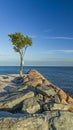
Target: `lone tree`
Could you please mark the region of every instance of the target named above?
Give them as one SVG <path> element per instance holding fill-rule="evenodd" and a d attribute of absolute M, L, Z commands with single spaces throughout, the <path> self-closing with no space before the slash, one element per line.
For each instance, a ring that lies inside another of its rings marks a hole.
<path fill-rule="evenodd" d="M 27 36 L 25 37 L 23 34 L 19 33 L 13 33 L 15 34 L 11 34 L 7 35 L 9 36 L 11 41 L 13 45 L 13 49 L 14 49 L 16 53 L 17 51 L 20 55 L 20 76 L 21 78 L 23 74 L 23 70 L 24 56 L 25 52 L 27 48 L 27 47 L 32 45 L 32 39 L 31 38 Z"/>

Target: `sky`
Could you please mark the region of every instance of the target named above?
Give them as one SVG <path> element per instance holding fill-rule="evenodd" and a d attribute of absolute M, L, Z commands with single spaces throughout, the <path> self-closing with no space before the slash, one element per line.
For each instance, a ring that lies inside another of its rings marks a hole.
<path fill-rule="evenodd" d="M 13 48 L 11 41 L 9 39 L 8 34 L 14 33 L 16 32 L 20 32 L 25 36 L 27 35 L 31 37 L 33 42 L 32 46 L 27 48 L 24 58 L 24 65 L 30 66 L 28 65 L 37 66 L 73 66 L 73 0 L 0 0 L 0 66 L 11 66 L 16 65 L 16 66 L 20 64 L 20 59 L 19 54 L 14 51 Z"/>

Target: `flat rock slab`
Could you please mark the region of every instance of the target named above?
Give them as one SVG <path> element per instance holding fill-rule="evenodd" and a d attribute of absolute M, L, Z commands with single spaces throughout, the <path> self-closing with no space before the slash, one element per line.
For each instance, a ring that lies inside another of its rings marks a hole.
<path fill-rule="evenodd" d="M 6 99 L 0 100 L 0 107 L 1 111 L 3 109 L 13 109 L 16 105 L 20 104 L 23 100 L 34 96 L 34 92 L 29 90 L 25 90 L 25 91 L 14 93 L 7 95 L 8 96 L 4 98 Z"/>
<path fill-rule="evenodd" d="M 51 85 L 49 87 L 47 86 L 39 86 L 36 88 L 37 92 L 43 95 L 51 96 L 55 96 L 57 94 L 54 89 L 53 89 Z"/>
<path fill-rule="evenodd" d="M 59 110 L 68 111 L 72 111 L 73 113 L 73 104 L 64 104 L 58 103 L 50 102 L 46 104 L 44 104 L 43 109 L 46 111 L 51 110 L 49 111 L 55 110 Z"/>

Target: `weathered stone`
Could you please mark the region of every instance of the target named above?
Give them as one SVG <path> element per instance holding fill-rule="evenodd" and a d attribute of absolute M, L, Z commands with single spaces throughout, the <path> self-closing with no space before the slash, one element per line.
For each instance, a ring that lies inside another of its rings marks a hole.
<path fill-rule="evenodd" d="M 73 130 L 73 113 L 65 111 L 52 111 L 48 112 L 49 111 L 43 113 L 48 117 L 48 121 L 50 125 L 48 126 L 50 126 L 50 130 Z"/>
<path fill-rule="evenodd" d="M 14 86 L 6 86 L 5 90 L 9 93 L 16 92 L 17 90 L 18 89 Z"/>
<path fill-rule="evenodd" d="M 43 85 L 46 86 L 48 86 L 52 84 L 52 83 L 45 78 L 43 81 Z"/>
<path fill-rule="evenodd" d="M 44 97 L 43 95 L 43 101 L 46 103 L 50 102 L 52 99 L 49 97 L 45 95 Z"/>
<path fill-rule="evenodd" d="M 67 101 L 69 103 L 73 103 L 73 98 L 68 95 L 67 98 L 68 96 Z"/>
<path fill-rule="evenodd" d="M 37 100 L 43 100 L 43 95 L 41 94 L 37 94 L 36 96 Z"/>
<path fill-rule="evenodd" d="M 20 114 L 22 115 L 14 114 L 7 113 L 6 115 L 5 111 L 3 115 L 3 112 L 0 116 L 0 130 L 48 130 L 48 121 L 46 117 L 47 116 L 42 115 L 44 116 L 40 115 L 36 115 L 28 116 L 27 117 L 23 114 L 24 115 Z M 4 116 L 7 115 L 8 115 L 8 117 Z"/>
<path fill-rule="evenodd" d="M 26 85 L 21 85 L 23 86 L 19 86 L 17 89 L 17 91 L 23 91 L 29 87 Z"/>
<path fill-rule="evenodd" d="M 61 103 L 65 104 L 68 103 L 73 103 L 73 98 L 63 91 L 63 90 L 56 86 L 52 84 L 52 86 L 57 94 L 57 95 L 59 98 Z"/>
<path fill-rule="evenodd" d="M 25 77 L 24 78 L 24 83 L 28 82 L 29 80 L 27 76 Z"/>
<path fill-rule="evenodd" d="M 49 81 L 45 78 L 43 78 L 45 77 L 41 75 L 38 71 L 34 70 L 30 70 L 28 73 L 27 77 L 28 79 L 26 83 L 31 86 L 36 87 L 39 85 L 45 84 L 50 85 L 52 83 Z"/>
<path fill-rule="evenodd" d="M 32 70 L 27 74 L 22 77 L 24 78 L 17 77 L 20 75 L 14 75 L 0 76 L 0 91 L 3 96 L 0 95 L 0 130 L 73 130 L 73 98 L 72 98 L 60 88 L 54 85 L 44 77 L 38 72 L 36 70 Z M 43 111 L 47 111 L 49 112 L 44 112 L 43 114 Z M 16 114 L 11 114 L 14 113 L 18 113 Z M 47 118 L 48 116 L 48 120 L 47 122 Z M 13 112 L 11 113 L 8 112 L 11 111 L 9 112 Z M 36 114 L 37 112 L 39 114 Z M 9 111 L 6 112 L 4 111 Z M 44 117 L 45 114 L 45 119 Z M 23 110 L 23 114 L 22 112 Z M 33 114 L 34 112 L 35 114 Z M 6 93 L 3 93 L 4 92 Z"/>
<path fill-rule="evenodd" d="M 54 100 L 56 103 L 60 103 L 61 102 L 59 96 L 57 94 L 54 96 Z"/>
<path fill-rule="evenodd" d="M 54 110 L 64 110 L 69 111 L 73 106 L 73 104 L 60 104 L 54 103 L 52 108 L 49 109 Z"/>
<path fill-rule="evenodd" d="M 39 111 L 40 109 L 40 104 L 36 101 L 39 100 L 35 97 L 32 98 L 24 100 L 22 110 L 22 112 L 33 113 L 35 113 Z"/>
<path fill-rule="evenodd" d="M 43 108 L 45 111 L 49 110 L 53 111 L 51 110 L 60 110 L 69 111 L 73 111 L 72 107 L 73 109 L 73 104 L 63 104 L 50 102 L 49 103 L 44 105 Z"/>
<path fill-rule="evenodd" d="M 50 101 L 58 103 L 60 103 L 60 99 L 59 99 L 58 95 L 56 95 L 53 97 L 49 96 L 51 97 L 49 97 L 46 95 L 43 96 L 43 101 L 46 103 L 50 102 Z"/>
<path fill-rule="evenodd" d="M 51 85 L 49 87 L 45 86 L 39 86 L 36 88 L 37 92 L 43 95 L 46 95 L 50 97 L 51 96 L 55 96 L 56 94 L 55 90 L 53 89 Z"/>
<path fill-rule="evenodd" d="M 0 109 L 7 109 L 5 108 L 9 109 L 13 109 L 13 107 L 14 107 L 22 102 L 23 100 L 34 96 L 34 92 L 27 90 L 24 91 L 10 94 L 4 99 L 0 101 Z"/>
<path fill-rule="evenodd" d="M 35 87 L 42 84 L 42 79 L 41 79 L 37 78 L 39 79 L 35 79 L 31 81 L 31 80 L 25 84 L 29 85 L 27 86 L 31 86 Z"/>
<path fill-rule="evenodd" d="M 31 79 L 36 78 L 40 78 L 45 79 L 43 75 L 42 75 L 37 71 L 33 69 L 29 71 L 28 74 L 29 79 L 30 79 L 33 78 Z"/>
<path fill-rule="evenodd" d="M 60 89 L 58 93 L 59 97 L 60 95 L 61 100 L 64 99 L 66 100 L 67 99 L 67 95 L 64 91 Z"/>

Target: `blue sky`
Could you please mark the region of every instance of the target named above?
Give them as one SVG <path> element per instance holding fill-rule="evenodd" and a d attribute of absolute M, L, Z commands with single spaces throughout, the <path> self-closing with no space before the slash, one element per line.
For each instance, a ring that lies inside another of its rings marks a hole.
<path fill-rule="evenodd" d="M 73 66 L 73 0 L 0 0 L 0 65 L 19 65 L 19 54 L 15 53 L 13 49 L 12 44 L 9 40 L 8 34 L 14 33 L 16 32 L 20 32 L 24 34 L 32 37 L 33 44 L 32 47 L 27 48 L 27 50 L 24 58 L 25 62 L 24 61 L 25 65 L 31 65 L 54 66 Z"/>

